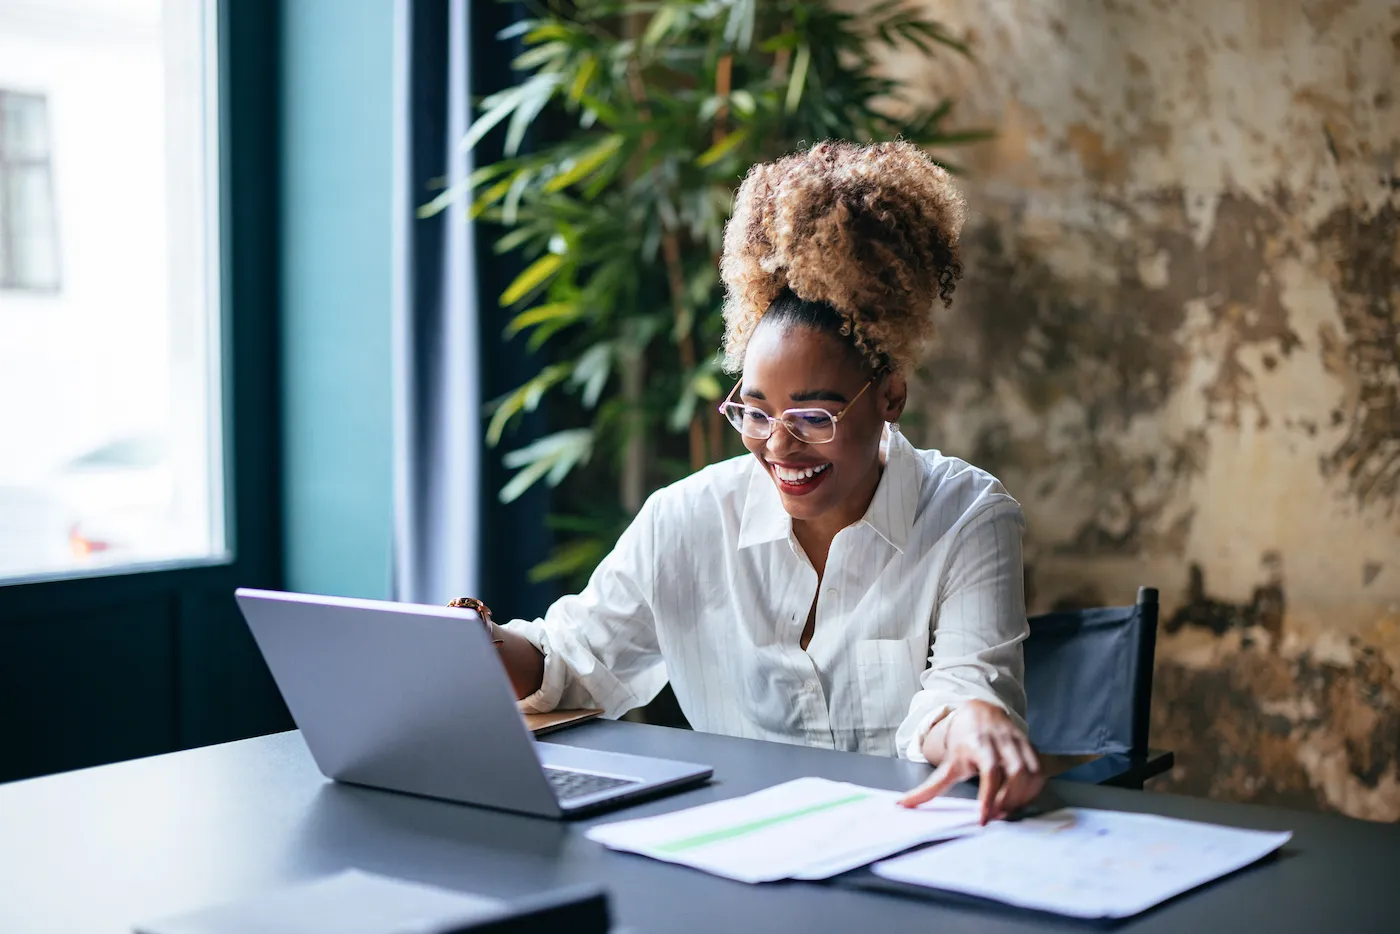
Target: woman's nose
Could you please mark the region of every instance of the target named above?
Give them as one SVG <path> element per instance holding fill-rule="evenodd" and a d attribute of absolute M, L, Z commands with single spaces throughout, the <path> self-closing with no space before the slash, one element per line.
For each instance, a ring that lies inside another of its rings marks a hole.
<path fill-rule="evenodd" d="M 782 422 L 774 421 L 773 430 L 766 444 L 766 449 L 770 459 L 779 460 L 803 446 L 803 442 L 797 440 Z"/>

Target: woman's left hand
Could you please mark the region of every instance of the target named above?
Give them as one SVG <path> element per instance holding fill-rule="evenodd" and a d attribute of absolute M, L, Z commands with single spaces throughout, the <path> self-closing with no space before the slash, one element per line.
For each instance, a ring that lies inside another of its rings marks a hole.
<path fill-rule="evenodd" d="M 1037 797 L 1045 782 L 1037 756 L 1027 737 L 1002 708 L 984 701 L 972 700 L 965 703 L 931 730 L 923 743 L 925 758 L 940 765 L 929 780 L 900 800 L 905 807 L 914 807 L 941 794 L 959 782 L 979 776 L 980 823 L 1004 818 Z"/>

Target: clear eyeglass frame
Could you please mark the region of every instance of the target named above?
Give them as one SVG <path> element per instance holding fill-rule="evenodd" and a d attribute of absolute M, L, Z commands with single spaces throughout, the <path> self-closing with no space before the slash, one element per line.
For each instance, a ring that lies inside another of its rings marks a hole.
<path fill-rule="evenodd" d="M 876 380 L 879 374 L 869 379 L 855 396 L 840 410 L 834 413 L 822 408 L 804 407 L 787 409 L 773 417 L 762 410 L 732 399 L 742 383 L 742 379 L 736 383 L 718 410 L 733 427 L 744 437 L 760 441 L 768 441 L 779 422 L 796 440 L 809 444 L 825 444 L 835 440 L 837 424 Z"/>

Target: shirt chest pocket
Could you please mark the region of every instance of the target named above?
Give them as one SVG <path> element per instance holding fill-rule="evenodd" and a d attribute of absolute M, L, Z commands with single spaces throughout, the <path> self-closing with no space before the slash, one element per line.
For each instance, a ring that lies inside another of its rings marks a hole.
<path fill-rule="evenodd" d="M 863 727 L 873 735 L 888 732 L 891 745 L 894 731 L 908 712 L 910 701 L 919 688 L 919 677 L 927 665 L 925 640 L 921 636 L 908 639 L 882 640 L 863 640 L 854 644 Z"/>

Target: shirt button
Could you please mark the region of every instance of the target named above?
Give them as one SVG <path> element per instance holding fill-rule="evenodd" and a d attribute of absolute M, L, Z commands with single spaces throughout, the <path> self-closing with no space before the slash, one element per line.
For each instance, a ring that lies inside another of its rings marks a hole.
<path fill-rule="evenodd" d="M 818 686 L 816 682 L 808 680 L 804 685 L 805 689 L 810 692 L 815 693 L 817 692 Z"/>
<path fill-rule="evenodd" d="M 835 598 L 837 595 L 837 590 L 834 588 L 830 588 L 826 591 L 826 595 L 830 598 Z"/>

